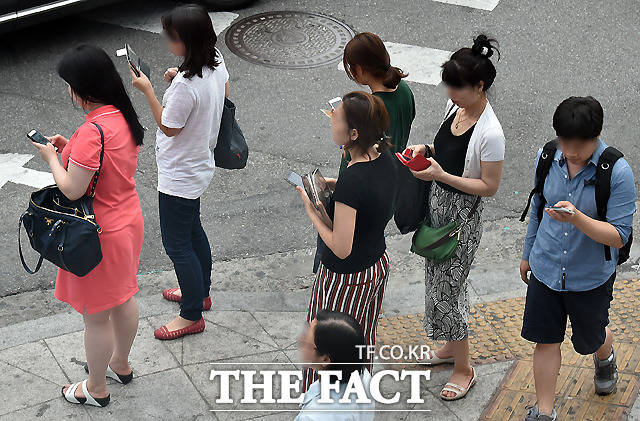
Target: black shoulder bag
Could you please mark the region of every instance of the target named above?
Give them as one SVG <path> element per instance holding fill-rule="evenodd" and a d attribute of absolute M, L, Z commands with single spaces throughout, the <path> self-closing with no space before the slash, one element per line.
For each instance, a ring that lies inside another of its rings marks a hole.
<path fill-rule="evenodd" d="M 102 254 L 99 236 L 101 229 L 96 220 L 92 204 L 94 195 L 104 156 L 104 135 L 99 124 L 93 123 L 98 129 L 101 137 L 100 167 L 93 178 L 90 196 L 84 195 L 80 199 L 72 201 L 66 198 L 56 185 L 46 187 L 31 194 L 29 205 L 25 213 L 20 217 L 18 229 L 18 248 L 21 261 L 23 266 L 28 273 L 35 274 L 40 269 L 44 258 L 62 269 L 80 277 L 84 276 L 91 272 L 102 260 Z M 32 248 L 41 255 L 34 270 L 29 269 L 24 259 L 21 246 L 20 233 L 23 224 Z"/>
<path fill-rule="evenodd" d="M 223 112 L 216 146 L 214 149 L 214 158 L 216 167 L 227 169 L 241 169 L 245 167 L 248 159 L 248 145 L 235 117 L 236 108 L 234 103 L 225 97 Z"/>
<path fill-rule="evenodd" d="M 394 221 L 399 231 L 404 234 L 418 230 L 427 219 L 429 214 L 429 193 L 431 188 L 432 182 L 419 179 L 412 174 L 409 168 L 401 164 L 396 158 L 395 160 L 398 177 L 398 189 L 395 202 L 394 217 Z M 448 110 L 442 123 L 450 117 L 455 104 L 453 104 Z M 426 158 L 432 157 L 432 150 L 427 146 L 426 151 Z"/>

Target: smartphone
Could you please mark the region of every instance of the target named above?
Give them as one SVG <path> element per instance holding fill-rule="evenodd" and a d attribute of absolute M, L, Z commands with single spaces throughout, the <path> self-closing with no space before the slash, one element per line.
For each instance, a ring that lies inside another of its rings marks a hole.
<path fill-rule="evenodd" d="M 298 174 L 294 172 L 291 172 L 287 179 L 285 180 L 295 187 L 297 186 L 304 187 L 302 177 Z"/>
<path fill-rule="evenodd" d="M 329 101 L 330 108 L 331 106 L 331 110 L 335 111 L 339 105 L 342 101 L 342 99 L 341 97 L 337 97 L 332 99 Z"/>
<path fill-rule="evenodd" d="M 570 214 L 574 214 L 576 213 L 572 210 L 567 208 L 561 207 L 548 207 L 547 209 L 553 210 L 555 211 L 562 212 Z"/>
<path fill-rule="evenodd" d="M 49 142 L 50 144 L 49 140 L 36 130 L 31 130 L 27 135 L 28 138 L 32 141 L 43 145 L 47 145 Z"/>
<path fill-rule="evenodd" d="M 148 78 L 150 70 L 149 66 L 140 59 L 134 52 L 131 48 L 129 44 L 125 44 L 126 54 L 127 59 L 133 71 L 138 78 L 141 72 L 145 74 Z"/>

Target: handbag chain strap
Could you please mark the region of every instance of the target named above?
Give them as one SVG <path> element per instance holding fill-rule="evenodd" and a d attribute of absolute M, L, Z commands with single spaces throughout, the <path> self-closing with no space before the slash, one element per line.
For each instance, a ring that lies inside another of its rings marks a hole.
<path fill-rule="evenodd" d="M 93 178 L 92 186 L 90 196 L 92 199 L 95 195 L 95 191 L 99 175 L 100 174 L 103 161 L 105 145 L 104 144 L 104 136 L 103 132 L 101 128 L 97 123 L 93 122 L 92 122 L 97 128 L 100 133 L 101 141 L 101 147 L 100 160 L 99 167 Z"/>

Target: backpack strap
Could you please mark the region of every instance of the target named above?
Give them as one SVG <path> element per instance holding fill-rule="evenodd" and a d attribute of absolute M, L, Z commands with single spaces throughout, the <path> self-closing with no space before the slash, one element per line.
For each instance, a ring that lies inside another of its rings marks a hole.
<path fill-rule="evenodd" d="M 602 221 L 606 221 L 608 200 L 610 196 L 612 174 L 615 163 L 625 155 L 614 147 L 608 146 L 602 153 L 597 163 L 595 182 L 595 195 L 598 218 Z M 605 258 L 607 261 L 611 261 L 611 251 L 609 246 L 604 245 L 605 251 Z"/>
<path fill-rule="evenodd" d="M 543 194 L 544 190 L 544 184 L 555 156 L 557 149 L 557 139 L 547 142 L 544 146 L 536 167 L 535 184 L 534 188 L 531 190 L 526 207 L 521 216 L 520 221 L 524 221 L 529 211 L 531 202 L 534 194 L 538 194 L 541 200 L 538 210 L 537 209 L 538 220 L 541 221 L 546 201 Z"/>

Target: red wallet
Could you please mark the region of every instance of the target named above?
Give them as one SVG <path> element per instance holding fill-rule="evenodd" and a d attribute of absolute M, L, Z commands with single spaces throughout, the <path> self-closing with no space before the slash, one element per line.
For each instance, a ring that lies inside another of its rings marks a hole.
<path fill-rule="evenodd" d="M 412 158 L 412 150 L 408 148 L 402 153 L 398 152 L 397 151 L 396 156 L 400 161 L 400 162 L 414 171 L 420 171 L 424 170 L 430 166 L 431 162 L 422 154 L 418 154 Z"/>

